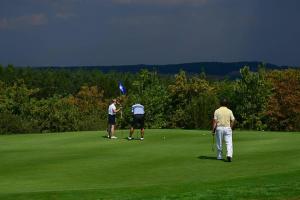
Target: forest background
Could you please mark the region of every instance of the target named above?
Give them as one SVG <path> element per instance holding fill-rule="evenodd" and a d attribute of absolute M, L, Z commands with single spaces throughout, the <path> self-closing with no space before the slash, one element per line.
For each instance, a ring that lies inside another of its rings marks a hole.
<path fill-rule="evenodd" d="M 236 118 L 236 129 L 284 131 L 300 131 L 300 70 L 295 68 L 278 70 L 267 69 L 262 65 L 258 67 L 258 71 L 251 71 L 249 67 L 245 66 L 241 68 L 239 77 L 234 79 L 224 78 L 220 79 L 210 78 L 204 73 L 189 74 L 182 70 L 175 74 L 161 74 L 154 70 L 142 69 L 137 73 L 105 72 L 96 69 L 76 68 L 68 69 L 17 67 L 10 65 L 4 67 L 0 65 L 0 134 L 27 133 L 40 133 L 74 131 L 105 130 L 107 126 L 107 108 L 112 98 L 118 98 L 123 108 L 122 113 L 117 115 L 117 126 L 122 129 L 129 128 L 132 115 L 131 106 L 135 103 L 141 103 L 145 106 L 146 128 L 169 128 L 210 129 L 214 110 L 219 107 L 219 103 L 222 98 L 228 99 L 232 110 Z M 121 82 L 126 89 L 126 94 L 122 94 L 117 86 Z"/>

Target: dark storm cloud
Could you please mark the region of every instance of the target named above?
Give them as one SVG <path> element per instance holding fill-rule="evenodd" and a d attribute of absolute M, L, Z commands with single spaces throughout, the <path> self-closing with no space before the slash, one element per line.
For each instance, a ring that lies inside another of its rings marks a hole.
<path fill-rule="evenodd" d="M 0 29 L 9 29 L 18 28 L 26 26 L 38 26 L 46 24 L 48 20 L 47 21 L 47 17 L 43 14 L 36 13 L 38 14 L 25 15 L 16 17 L 6 18 L 2 18 L 0 22 Z"/>
<path fill-rule="evenodd" d="M 87 0 L 2 0 L 0 8 L 0 30 L 1 38 L 0 63 L 4 64 L 11 63 L 18 65 L 107 65 L 130 64 L 157 64 L 208 61 L 227 61 L 256 60 L 278 64 L 300 65 L 299 51 L 298 49 L 300 29 L 297 22 L 300 17 L 298 10 L 300 2 L 296 0 L 283 1 L 279 0 Z"/>
<path fill-rule="evenodd" d="M 112 0 L 113 3 L 120 4 L 132 4 L 136 5 L 140 4 L 157 5 L 164 5 L 168 6 L 177 5 L 181 4 L 181 5 L 185 4 L 186 5 L 202 5 L 208 3 L 209 0 L 116 0 Z M 211 1 L 213 0 L 210 0 Z"/>

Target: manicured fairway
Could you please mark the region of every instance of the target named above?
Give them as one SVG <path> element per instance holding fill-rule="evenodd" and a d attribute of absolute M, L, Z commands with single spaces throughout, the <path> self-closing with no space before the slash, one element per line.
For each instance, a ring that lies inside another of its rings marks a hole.
<path fill-rule="evenodd" d="M 146 130 L 145 141 L 134 140 L 130 141 L 123 139 L 129 132 L 124 130 L 117 133 L 120 139 L 112 140 L 104 138 L 105 132 L 87 132 L 67 133 L 35 134 L 4 136 L 0 136 L 0 199 L 8 200 L 25 199 L 121 199 L 241 199 L 300 199 L 300 133 L 262 132 L 236 131 L 234 137 L 234 158 L 232 163 L 215 160 L 215 152 L 212 152 L 211 146 L 212 138 L 208 131 L 186 130 Z"/>

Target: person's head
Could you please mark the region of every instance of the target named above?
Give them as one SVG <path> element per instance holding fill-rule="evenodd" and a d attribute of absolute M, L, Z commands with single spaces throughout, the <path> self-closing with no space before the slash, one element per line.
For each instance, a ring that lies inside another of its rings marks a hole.
<path fill-rule="evenodd" d="M 116 104 L 117 103 L 117 99 L 112 99 L 112 103 Z"/>
<path fill-rule="evenodd" d="M 226 98 L 223 98 L 222 100 L 221 98 L 220 105 L 223 106 L 227 107 L 228 106 L 228 102 Z"/>

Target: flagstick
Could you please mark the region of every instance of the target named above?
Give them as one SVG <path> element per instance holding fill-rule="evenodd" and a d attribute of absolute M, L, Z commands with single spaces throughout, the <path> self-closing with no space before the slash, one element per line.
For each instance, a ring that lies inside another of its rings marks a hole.
<path fill-rule="evenodd" d="M 120 114 L 121 116 L 121 122 L 123 122 L 123 108 L 122 104 L 120 104 L 121 106 Z M 121 128 L 121 124 L 120 122 L 120 127 L 121 137 L 123 140 L 123 130 Z M 120 89 L 119 94 L 120 100 L 121 98 L 122 93 Z"/>
<path fill-rule="evenodd" d="M 123 138 L 123 132 L 120 125 L 121 134 L 121 138 Z M 121 108 L 121 120 L 123 117 L 122 118 L 123 115 L 122 114 L 123 112 Z"/>
<path fill-rule="evenodd" d="M 121 95 L 126 93 L 126 89 L 125 88 L 119 80 L 119 85 L 118 83 L 119 87 L 119 98 L 121 98 Z M 123 114 L 122 109 L 123 109 L 121 104 L 121 114 L 120 112 L 121 116 L 121 121 L 123 121 Z M 121 127 L 120 125 L 121 136 L 123 139 L 123 130 L 122 132 Z"/>

